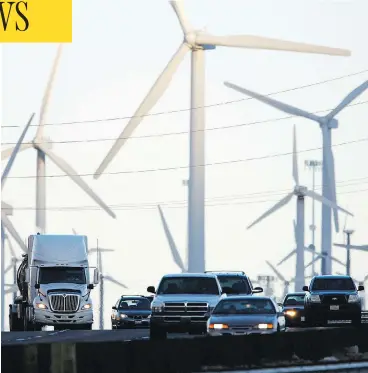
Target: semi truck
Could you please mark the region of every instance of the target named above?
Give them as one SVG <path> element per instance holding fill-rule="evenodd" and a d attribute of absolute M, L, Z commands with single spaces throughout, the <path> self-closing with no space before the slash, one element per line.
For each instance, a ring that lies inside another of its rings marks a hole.
<path fill-rule="evenodd" d="M 28 237 L 27 253 L 23 254 L 23 259 L 17 270 L 17 285 L 20 293 L 9 307 L 9 321 L 10 331 L 34 331 L 41 330 L 43 326 L 49 325 L 54 326 L 54 330 L 73 329 L 91 330 L 93 322 L 93 306 L 90 294 L 95 285 L 99 284 L 99 273 L 97 268 L 89 267 L 88 252 L 88 238 L 83 235 L 58 235 L 37 233 Z"/>

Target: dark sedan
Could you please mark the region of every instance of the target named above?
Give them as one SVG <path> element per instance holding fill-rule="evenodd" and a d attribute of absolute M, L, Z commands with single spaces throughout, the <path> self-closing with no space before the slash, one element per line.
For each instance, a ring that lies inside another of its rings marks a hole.
<path fill-rule="evenodd" d="M 111 317 L 112 329 L 129 328 L 149 328 L 150 322 L 151 309 L 150 304 L 150 300 L 143 296 L 122 296 L 112 308 L 112 313 Z"/>
<path fill-rule="evenodd" d="M 305 325 L 304 303 L 305 293 L 303 292 L 296 292 L 294 293 L 289 293 L 286 295 L 282 304 L 282 309 L 284 313 L 287 327 L 294 326 L 301 326 Z"/>

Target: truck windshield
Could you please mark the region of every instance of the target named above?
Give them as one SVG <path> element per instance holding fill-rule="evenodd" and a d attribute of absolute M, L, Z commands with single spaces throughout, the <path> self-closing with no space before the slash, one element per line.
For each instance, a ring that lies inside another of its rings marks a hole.
<path fill-rule="evenodd" d="M 227 299 L 221 300 L 215 308 L 212 314 L 220 314 L 224 315 L 237 314 L 275 314 L 276 312 L 275 308 L 271 301 L 267 299 L 258 299 L 257 300 L 255 296 L 254 299 Z"/>
<path fill-rule="evenodd" d="M 39 284 L 60 283 L 67 283 L 82 284 L 86 284 L 86 280 L 84 268 L 74 267 L 44 267 L 39 270 Z"/>
<path fill-rule="evenodd" d="M 345 290 L 351 291 L 356 290 L 355 286 L 353 282 L 350 278 L 316 278 L 313 283 L 312 288 L 312 290 Z"/>
<path fill-rule="evenodd" d="M 232 289 L 232 293 L 251 294 L 251 290 L 249 285 L 247 281 L 245 281 L 243 277 L 238 276 L 224 275 L 220 275 L 219 274 L 218 279 L 222 288 L 230 288 Z"/>
<path fill-rule="evenodd" d="M 157 294 L 210 294 L 219 295 L 219 289 L 215 278 L 197 277 L 167 277 L 162 280 L 157 291 Z"/>

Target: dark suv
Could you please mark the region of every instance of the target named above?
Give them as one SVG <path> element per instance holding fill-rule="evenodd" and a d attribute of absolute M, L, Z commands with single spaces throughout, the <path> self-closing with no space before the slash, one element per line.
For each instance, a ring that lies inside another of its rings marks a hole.
<path fill-rule="evenodd" d="M 358 292 L 364 290 L 364 286 L 360 285 L 357 289 L 351 277 L 349 276 L 325 275 L 313 277 L 309 287 L 304 285 L 303 290 L 307 292 L 305 298 L 305 303 L 304 303 L 306 323 L 311 326 L 322 325 L 327 324 L 327 320 L 351 320 L 353 325 L 358 326 L 361 324 L 361 300 Z"/>
<path fill-rule="evenodd" d="M 263 292 L 263 288 L 259 287 L 254 288 L 248 276 L 242 271 L 205 271 L 205 273 L 209 273 L 213 274 L 217 277 L 223 292 L 229 295 L 237 294 L 246 295 L 251 295 L 254 293 L 259 293 Z"/>

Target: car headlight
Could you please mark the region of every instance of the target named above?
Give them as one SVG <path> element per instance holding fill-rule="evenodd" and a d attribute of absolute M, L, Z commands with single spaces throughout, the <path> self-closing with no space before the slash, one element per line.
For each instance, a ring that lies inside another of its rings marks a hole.
<path fill-rule="evenodd" d="M 319 303 L 321 302 L 320 297 L 319 295 L 311 295 L 310 299 L 311 301 L 311 302 L 315 303 Z"/>
<path fill-rule="evenodd" d="M 354 294 L 353 295 L 349 295 L 348 302 L 351 303 L 359 302 L 360 301 L 360 297 L 358 295 Z"/>
<path fill-rule="evenodd" d="M 48 308 L 45 304 L 41 303 L 37 303 L 35 304 L 36 308 L 46 310 L 44 309 L 48 309 Z"/>
<path fill-rule="evenodd" d="M 291 317 L 295 317 L 297 313 L 295 310 L 288 310 L 284 312 L 285 314 L 286 315 Z"/>
<path fill-rule="evenodd" d="M 229 329 L 229 326 L 227 324 L 223 324 L 211 323 L 208 328 L 211 329 L 215 329 L 220 330 L 225 329 Z"/>
<path fill-rule="evenodd" d="M 126 318 L 129 316 L 125 314 L 117 314 L 116 317 L 117 320 Z"/>
<path fill-rule="evenodd" d="M 84 307 L 83 305 L 81 309 L 84 310 L 91 309 L 92 308 L 92 304 L 85 304 Z"/>
<path fill-rule="evenodd" d="M 258 324 L 258 328 L 261 329 L 273 329 L 273 324 L 271 323 L 265 323 L 263 324 Z"/>
<path fill-rule="evenodd" d="M 153 304 L 151 308 L 153 313 L 159 312 L 163 312 L 163 308 L 164 308 L 163 304 Z"/>

